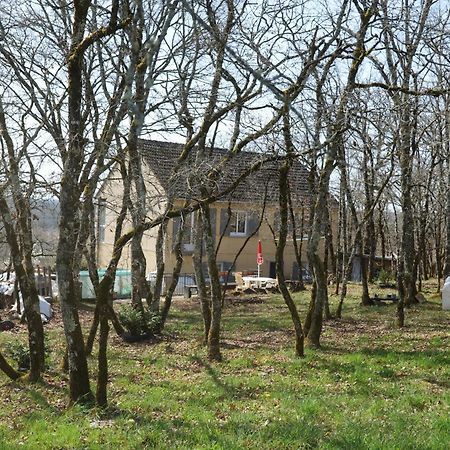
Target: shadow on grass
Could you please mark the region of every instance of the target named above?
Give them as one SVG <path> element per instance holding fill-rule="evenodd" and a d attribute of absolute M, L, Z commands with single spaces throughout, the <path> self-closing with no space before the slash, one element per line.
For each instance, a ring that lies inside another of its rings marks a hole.
<path fill-rule="evenodd" d="M 350 378 L 358 382 L 358 386 L 363 387 L 366 382 L 377 375 L 379 381 L 383 379 L 392 381 L 407 380 L 425 381 L 445 389 L 450 388 L 450 382 L 431 375 L 435 369 L 450 366 L 450 357 L 445 350 L 399 351 L 386 349 L 379 347 L 367 347 L 355 352 L 342 352 L 339 359 L 330 358 L 326 354 L 315 358 L 318 368 L 327 372 L 333 379 Z"/>
<path fill-rule="evenodd" d="M 29 396 L 34 402 L 34 403 L 42 408 L 43 408 L 48 412 L 52 414 L 56 414 L 61 412 L 60 411 L 56 406 L 50 404 L 47 397 L 37 390 L 29 386 L 24 390 L 26 391 Z M 48 388 L 48 386 L 45 387 Z"/>
<path fill-rule="evenodd" d="M 228 383 L 221 378 L 219 374 L 208 362 L 197 356 L 192 356 L 191 361 L 195 362 L 201 367 L 203 367 L 210 378 L 218 389 L 222 392 L 222 396 L 228 400 L 238 400 L 255 398 L 255 397 L 259 392 L 260 389 L 257 387 L 253 387 L 239 384 L 241 385 L 236 386 Z"/>
<path fill-rule="evenodd" d="M 429 350 L 407 351 L 395 351 L 391 349 L 386 349 L 378 347 L 372 348 L 366 348 L 360 349 L 360 353 L 373 357 L 379 357 L 389 359 L 393 359 L 399 362 L 402 360 L 409 361 L 415 360 L 423 358 L 427 358 L 433 365 L 438 367 L 443 366 L 448 366 L 450 363 L 450 355 L 447 351 L 439 350 Z"/>
<path fill-rule="evenodd" d="M 261 317 L 254 315 L 241 315 L 238 317 L 233 317 L 233 322 L 228 324 L 227 331 L 233 331 L 244 328 L 249 331 L 279 331 L 283 329 L 283 326 L 280 326 L 280 318 L 271 319 L 266 317 Z M 282 325 L 289 325 L 289 323 L 286 319 L 286 324 Z"/>
<path fill-rule="evenodd" d="M 51 404 L 50 401 L 56 394 L 59 398 L 61 391 L 67 398 L 67 389 L 49 384 L 45 381 L 40 381 L 35 383 L 31 383 L 23 381 L 12 381 L 3 385 L 20 392 L 25 395 L 21 397 L 25 402 L 22 401 L 23 405 L 27 404 L 27 421 L 32 422 L 41 420 L 43 416 L 49 415 L 53 416 L 61 414 L 62 412 L 61 408 Z M 0 439 L 0 448 L 2 448 Z M 45 392 L 40 391 L 45 389 Z"/>
<path fill-rule="evenodd" d="M 200 366 L 204 368 L 206 372 L 210 377 L 216 386 L 222 390 L 227 396 L 232 397 L 237 393 L 237 389 L 232 386 L 221 380 L 216 370 L 208 363 L 201 358 L 197 356 L 192 356 L 191 361 L 195 362 Z"/>

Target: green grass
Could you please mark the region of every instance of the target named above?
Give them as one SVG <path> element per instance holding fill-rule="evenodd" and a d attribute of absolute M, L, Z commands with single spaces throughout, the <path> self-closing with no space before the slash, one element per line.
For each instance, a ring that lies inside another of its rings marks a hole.
<path fill-rule="evenodd" d="M 395 326 L 395 306 L 362 308 L 357 297 L 358 287 L 352 286 L 345 304 L 343 320 L 325 322 L 321 351 L 307 350 L 305 359 L 296 358 L 293 349 L 293 334 L 289 313 L 279 296 L 266 297 L 261 304 L 228 305 L 225 311 L 223 322 L 223 364 L 208 364 L 201 342 L 202 324 L 197 300 L 176 300 L 163 342 L 156 344 L 125 344 L 113 335 L 110 346 L 110 408 L 106 411 L 76 407 L 67 408 L 67 378 L 57 370 L 63 350 L 60 327 L 55 322 L 46 326 L 53 349 L 50 358 L 50 369 L 43 383 L 33 385 L 9 382 L 1 373 L 0 449 L 255 449 L 447 449 L 450 434 L 449 415 L 450 363 L 449 313 L 440 311 L 439 298 L 428 293 L 429 302 L 407 310 L 406 329 L 398 330 Z M 0 333 L 1 349 L 7 341 L 26 337 L 23 326 L 18 333 Z M 308 293 L 295 294 L 303 318 L 308 300 Z M 94 356 L 90 361 L 93 374 L 96 360 Z M 331 296 L 332 311 L 338 298 Z"/>

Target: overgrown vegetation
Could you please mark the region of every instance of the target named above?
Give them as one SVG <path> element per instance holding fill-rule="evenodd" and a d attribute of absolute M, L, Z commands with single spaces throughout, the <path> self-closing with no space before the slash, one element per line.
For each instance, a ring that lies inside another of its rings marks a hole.
<path fill-rule="evenodd" d="M 43 383 L 33 385 L 11 382 L 1 373 L 2 407 L 0 411 L 0 449 L 56 449 L 65 448 L 114 449 L 172 448 L 193 449 L 308 449 L 441 449 L 446 448 L 450 431 L 449 420 L 450 357 L 448 353 L 450 314 L 442 311 L 439 296 L 433 296 L 434 286 L 425 292 L 428 302 L 406 310 L 409 325 L 401 331 L 395 325 L 395 306 L 360 308 L 360 287 L 351 284 L 342 319 L 325 322 L 322 351 L 307 350 L 305 359 L 295 357 L 292 343 L 294 336 L 288 310 L 279 295 L 263 297 L 263 302 L 227 304 L 224 310 L 224 363 L 208 364 L 205 350 L 201 342 L 202 322 L 197 299 L 176 299 L 162 342 L 126 344 L 117 336 L 112 336 L 109 350 L 111 387 L 109 408 L 104 411 L 86 409 L 80 406 L 67 408 L 67 378 L 58 371 L 65 345 L 57 321 L 46 325 L 53 351 Z M 305 316 L 310 293 L 304 292 L 293 295 L 301 317 Z M 20 336 L 9 332 L 0 334 L 0 345 L 17 340 Z M 83 313 L 82 321 L 87 325 L 92 314 Z M 94 372 L 96 355 L 94 351 L 89 368 Z M 333 311 L 339 298 L 331 296 Z"/>
<path fill-rule="evenodd" d="M 29 347 L 25 340 L 21 340 L 20 339 L 8 341 L 5 346 L 6 352 L 16 363 L 18 370 L 24 372 L 29 371 L 31 361 L 30 356 L 30 352 Z M 49 343 L 46 338 L 45 343 L 45 355 L 47 360 L 50 353 Z"/>
<path fill-rule="evenodd" d="M 378 277 L 377 277 L 379 285 L 386 285 L 392 283 L 394 280 L 394 276 L 391 271 L 385 270 L 386 269 L 381 269 L 378 274 Z"/>
<path fill-rule="evenodd" d="M 17 369 L 20 371 L 26 371 L 30 369 L 30 354 L 28 345 L 21 341 L 17 340 L 13 341 L 7 343 L 6 350 L 7 354 L 17 363 Z"/>
<path fill-rule="evenodd" d="M 141 311 L 131 305 L 122 305 L 119 310 L 118 317 L 123 326 L 130 335 L 137 336 L 148 333 L 152 334 L 158 331 L 161 323 L 161 319 L 159 315 L 145 307 Z"/>

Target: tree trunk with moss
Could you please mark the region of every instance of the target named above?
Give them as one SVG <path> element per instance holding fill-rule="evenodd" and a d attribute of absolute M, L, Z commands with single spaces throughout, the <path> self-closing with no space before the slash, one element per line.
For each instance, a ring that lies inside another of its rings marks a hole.
<path fill-rule="evenodd" d="M 30 200 L 33 190 L 22 192 L 20 158 L 17 154 L 14 143 L 8 129 L 2 101 L 0 96 L 0 138 L 6 149 L 9 164 L 7 173 L 9 182 L 11 186 L 11 195 L 15 211 L 11 211 L 11 207 L 3 190 L 0 195 L 0 212 L 8 245 L 11 253 L 11 258 L 16 276 L 16 281 L 21 291 L 24 307 L 24 316 L 27 322 L 30 357 L 30 366 L 29 381 L 36 381 L 40 378 L 45 366 L 44 332 L 40 312 L 40 307 L 33 263 L 33 238 Z"/>
<path fill-rule="evenodd" d="M 68 88 L 68 148 L 64 156 L 63 164 L 64 168 L 60 188 L 60 207 L 59 238 L 56 259 L 56 263 L 61 311 L 68 352 L 70 402 L 90 402 L 93 397 L 90 387 L 89 374 L 82 331 L 79 318 L 78 307 L 81 297 L 78 279 L 78 275 L 74 270 L 79 227 L 80 196 L 81 194 L 78 179 L 82 169 L 85 151 L 84 130 L 84 123 L 81 109 L 84 96 L 83 90 L 84 50 L 80 45 L 84 36 L 87 18 L 91 5 L 89 1 L 79 1 L 74 1 L 73 25 L 70 48 L 67 58 Z"/>
<path fill-rule="evenodd" d="M 100 327 L 98 357 L 98 369 L 96 393 L 96 404 L 104 409 L 107 405 L 108 365 L 107 352 L 109 329 L 108 317 L 109 315 L 108 309 L 109 297 L 111 296 L 111 292 L 102 286 L 97 299 L 99 314 L 99 323 Z"/>
<path fill-rule="evenodd" d="M 222 299 L 219 272 L 217 266 L 216 255 L 213 235 L 211 226 L 209 205 L 204 205 L 201 209 L 203 228 L 203 236 L 205 245 L 211 289 L 211 323 L 208 335 L 207 350 L 208 348 L 208 359 L 211 361 L 221 361 L 222 359 L 220 344 L 221 318 L 222 312 Z"/>
<path fill-rule="evenodd" d="M 182 243 L 184 232 L 184 227 L 182 223 L 178 230 L 175 238 L 175 242 L 174 251 L 176 258 L 176 262 L 172 272 L 172 279 L 166 293 L 164 303 L 161 310 L 161 329 L 163 329 L 165 325 L 169 312 L 171 305 L 174 292 L 178 283 L 183 261 L 182 247 Z"/>
<path fill-rule="evenodd" d="M 284 267 L 284 251 L 287 237 L 288 221 L 288 201 L 289 189 L 288 185 L 289 165 L 289 161 L 284 161 L 279 168 L 279 202 L 280 226 L 276 251 L 276 270 L 279 289 L 288 308 L 293 322 L 295 333 L 296 342 L 295 349 L 297 356 L 304 356 L 304 337 L 301 323 L 296 306 L 287 287 L 285 280 Z"/>
<path fill-rule="evenodd" d="M 9 207 L 6 200 L 3 195 L 0 195 L 0 212 L 10 250 L 17 281 L 21 291 L 24 307 L 23 313 L 27 323 L 29 348 L 30 352 L 30 364 L 29 381 L 36 381 L 40 378 L 45 366 L 44 332 L 40 312 L 39 299 L 34 276 L 34 270 L 31 259 L 32 255 L 31 249 L 22 253 L 23 245 L 21 250 L 15 231 Z"/>
<path fill-rule="evenodd" d="M 157 235 L 156 246 L 156 266 L 157 268 L 156 273 L 155 282 L 152 293 L 151 302 L 147 301 L 149 308 L 154 312 L 159 313 L 160 309 L 160 301 L 164 276 L 165 265 L 164 258 L 164 245 L 167 226 L 167 222 L 164 222 L 159 226 Z"/>
<path fill-rule="evenodd" d="M 201 214 L 197 212 L 195 226 L 194 248 L 193 259 L 196 283 L 197 287 L 198 297 L 200 301 L 204 330 L 204 344 L 206 345 L 208 341 L 209 332 L 211 325 L 211 301 L 208 297 L 207 289 L 203 269 L 203 223 Z"/>
<path fill-rule="evenodd" d="M 1 353 L 0 354 L 0 370 L 4 372 L 11 380 L 16 380 L 20 378 L 21 374 L 12 367 L 7 361 Z"/>

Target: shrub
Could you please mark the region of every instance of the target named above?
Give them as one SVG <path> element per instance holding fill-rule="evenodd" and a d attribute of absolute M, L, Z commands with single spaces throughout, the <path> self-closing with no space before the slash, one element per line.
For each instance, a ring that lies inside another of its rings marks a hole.
<path fill-rule="evenodd" d="M 6 350 L 9 355 L 17 364 L 19 371 L 26 371 L 30 369 L 30 363 L 31 365 L 30 357 L 29 346 L 25 343 L 21 341 L 11 341 L 6 344 Z M 47 340 L 47 336 L 45 336 L 45 342 L 44 340 L 45 347 L 44 352 L 45 350 L 46 365 L 47 367 L 48 358 L 50 351 L 49 346 Z"/>
<path fill-rule="evenodd" d="M 159 330 L 161 323 L 161 318 L 159 314 L 146 308 L 144 310 L 144 320 L 146 324 L 147 328 L 151 333 L 155 333 Z"/>
<path fill-rule="evenodd" d="M 132 335 L 137 336 L 149 332 L 154 333 L 159 329 L 160 323 L 160 316 L 156 313 L 144 307 L 143 313 L 139 310 L 131 305 L 123 305 L 119 311 L 118 316 L 120 321 L 125 329 Z"/>
<path fill-rule="evenodd" d="M 382 269 L 379 271 L 378 278 L 378 282 L 381 284 L 388 284 L 393 281 L 393 276 L 391 272 L 384 269 Z"/>
<path fill-rule="evenodd" d="M 30 369 L 30 358 L 29 347 L 24 343 L 20 341 L 12 341 L 6 344 L 6 351 L 17 364 L 19 371 L 25 371 Z"/>

